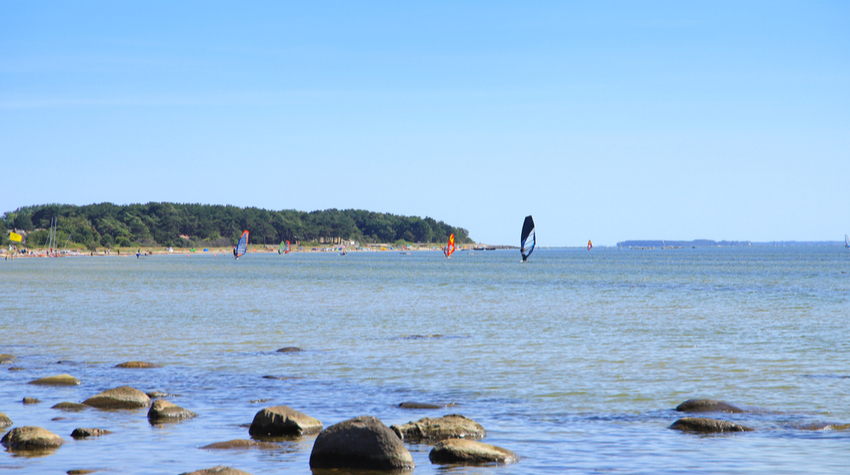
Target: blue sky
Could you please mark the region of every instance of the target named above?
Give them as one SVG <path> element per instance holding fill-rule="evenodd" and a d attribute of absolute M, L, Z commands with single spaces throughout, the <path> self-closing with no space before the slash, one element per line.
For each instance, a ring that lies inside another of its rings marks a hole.
<path fill-rule="evenodd" d="M 247 5 L 221 2 L 5 2 L 0 3 L 0 159 L 6 172 L 0 212 L 31 204 L 170 201 L 305 210 L 351 208 L 432 217 L 470 230 L 472 238 L 485 243 L 516 244 L 524 215 L 534 214 L 541 245 L 612 245 L 626 239 L 840 240 L 850 229 L 850 16 L 849 2 L 430 2 L 412 5 L 405 2 L 255 2 Z"/>

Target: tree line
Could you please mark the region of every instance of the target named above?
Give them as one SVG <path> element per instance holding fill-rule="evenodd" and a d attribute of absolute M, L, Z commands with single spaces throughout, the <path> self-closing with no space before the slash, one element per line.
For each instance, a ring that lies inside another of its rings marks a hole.
<path fill-rule="evenodd" d="M 57 219 L 56 247 L 81 245 L 89 249 L 140 246 L 187 247 L 202 243 L 211 246 L 235 245 L 243 230 L 249 230 L 251 244 L 275 244 L 287 240 L 291 242 L 329 241 L 338 238 L 366 243 L 422 243 L 445 242 L 453 232 L 457 243 L 472 243 L 468 231 L 428 217 L 424 218 L 350 209 L 346 210 L 331 209 L 309 212 L 290 210 L 275 211 L 251 207 L 243 208 L 232 206 L 151 202 L 146 204 L 119 205 L 104 203 L 83 206 L 52 204 L 22 207 L 4 214 L 0 220 L 0 225 L 5 228 L 0 243 L 9 245 L 9 232 L 16 229 L 25 231 L 27 247 L 42 247 L 48 242 L 52 217 Z"/>

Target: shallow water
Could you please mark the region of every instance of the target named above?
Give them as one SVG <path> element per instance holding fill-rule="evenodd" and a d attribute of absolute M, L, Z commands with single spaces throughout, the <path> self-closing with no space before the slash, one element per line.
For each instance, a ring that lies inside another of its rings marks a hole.
<path fill-rule="evenodd" d="M 458 252 L 448 261 L 439 252 L 320 254 L 251 254 L 238 261 L 219 255 L 30 259 L 0 262 L 0 352 L 17 355 L 19 372 L 0 366 L 0 408 L 17 426 L 36 425 L 60 434 L 67 444 L 50 455 L 30 458 L 0 451 L 0 473 L 61 473 L 71 469 L 104 469 L 112 472 L 173 474 L 223 464 L 257 474 L 282 472 L 308 474 L 313 437 L 282 442 L 280 450 L 207 451 L 198 448 L 214 442 L 250 437 L 246 426 L 263 407 L 286 404 L 330 425 L 358 415 L 374 415 L 389 425 L 456 412 L 472 418 L 488 429 L 484 441 L 518 452 L 521 462 L 507 466 L 443 468 L 428 462 L 429 445 L 408 445 L 417 465 L 414 473 L 742 473 L 845 473 L 850 465 L 850 431 L 812 431 L 799 428 L 817 422 L 850 423 L 850 252 L 836 247 L 651 250 L 538 251 L 523 265 L 517 252 Z M 49 408 L 60 401 L 79 402 L 103 390 L 127 384 L 144 391 L 159 390 L 178 395 L 168 400 L 200 414 L 193 420 L 151 427 L 144 410 L 63 412 Z M 713 415 L 756 428 L 754 432 L 720 436 L 694 436 L 666 429 L 682 415 L 672 409 L 685 399 L 718 398 L 754 410 L 743 414 Z M 83 381 L 81 387 L 55 388 L 26 385 L 35 378 L 68 372 Z M 69 437 L 76 427 L 101 427 L 115 433 L 78 442 Z M 404 410 L 395 406 L 404 401 L 459 404 L 444 410 Z M 113 368 L 130 359 L 157 362 L 163 368 L 142 370 Z M 302 353 L 276 353 L 284 346 L 300 346 Z M 23 396 L 39 397 L 41 404 L 23 406 Z"/>

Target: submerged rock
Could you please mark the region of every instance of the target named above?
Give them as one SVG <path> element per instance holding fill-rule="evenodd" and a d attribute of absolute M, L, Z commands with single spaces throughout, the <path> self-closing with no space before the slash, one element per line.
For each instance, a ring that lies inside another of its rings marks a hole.
<path fill-rule="evenodd" d="M 17 358 L 15 356 L 8 354 L 0 354 L 0 364 L 10 364 L 16 362 L 17 362 Z"/>
<path fill-rule="evenodd" d="M 466 439 L 448 439 L 438 443 L 430 453 L 429 458 L 434 464 L 456 464 L 471 465 L 494 464 L 506 464 L 518 462 L 519 457 L 516 453 L 496 446 Z"/>
<path fill-rule="evenodd" d="M 86 475 L 92 473 L 98 472 L 100 470 L 86 469 L 73 469 L 66 472 L 69 475 Z"/>
<path fill-rule="evenodd" d="M 437 419 L 427 418 L 401 425 L 394 425 L 390 427 L 401 439 L 413 442 L 423 440 L 439 441 L 448 439 L 465 438 L 482 438 L 487 434 L 482 426 L 474 421 L 458 414 L 450 414 Z"/>
<path fill-rule="evenodd" d="M 375 417 L 369 416 L 362 416 L 333 425 L 321 432 L 316 439 L 310 457 L 310 469 L 353 469 L 376 470 L 412 470 L 415 465 L 410 454 L 396 434 Z"/>
<path fill-rule="evenodd" d="M 97 437 L 102 435 L 111 434 L 111 431 L 103 429 L 97 428 L 77 428 L 71 433 L 71 437 L 78 439 L 92 437 Z"/>
<path fill-rule="evenodd" d="M 43 428 L 30 426 L 25 427 L 15 428 L 8 432 L 0 441 L 5 446 L 11 450 L 45 450 L 59 448 L 65 441 L 59 436 Z"/>
<path fill-rule="evenodd" d="M 146 395 L 151 399 L 163 398 L 168 397 L 174 397 L 175 395 L 170 394 L 160 391 L 150 391 L 152 392 L 147 392 Z"/>
<path fill-rule="evenodd" d="M 78 379 L 68 374 L 60 374 L 62 375 L 51 376 L 34 380 L 29 382 L 28 384 L 39 385 L 65 386 L 79 385 L 81 384 Z"/>
<path fill-rule="evenodd" d="M 8 371 L 22 371 L 26 369 L 22 367 L 13 367 L 15 366 L 8 368 Z"/>
<path fill-rule="evenodd" d="M 296 347 L 284 347 L 277 350 L 276 351 L 276 352 L 283 353 L 292 353 L 304 351 L 300 348 Z"/>
<path fill-rule="evenodd" d="M 148 413 L 148 418 L 151 423 L 168 422 L 173 422 L 198 416 L 197 414 L 174 404 L 168 401 L 160 399 L 155 401 L 152 405 Z"/>
<path fill-rule="evenodd" d="M 287 406 L 275 406 L 261 410 L 256 414 L 250 427 L 249 432 L 252 436 L 269 436 L 273 437 L 284 436 L 300 436 L 320 432 L 323 426 L 321 422 L 316 419 L 306 415 Z"/>
<path fill-rule="evenodd" d="M 179 475 L 251 475 L 250 473 L 230 467 L 224 466 L 218 466 L 209 468 L 195 471 L 191 472 L 184 472 Z"/>
<path fill-rule="evenodd" d="M 397 407 L 404 409 L 440 409 L 456 405 L 454 403 L 439 405 L 437 404 L 423 403 L 407 401 L 405 402 L 399 403 Z"/>
<path fill-rule="evenodd" d="M 115 366 L 117 368 L 131 368 L 136 369 L 157 368 L 161 368 L 161 365 L 156 364 L 147 362 L 139 361 L 131 361 L 129 362 L 121 363 Z"/>
<path fill-rule="evenodd" d="M 0 428 L 4 428 L 13 425 L 13 423 L 10 418 L 6 415 L 4 413 L 0 412 Z"/>
<path fill-rule="evenodd" d="M 282 447 L 275 443 L 243 439 L 236 439 L 228 441 L 210 444 L 200 448 L 205 449 L 246 449 L 250 448 L 271 449 L 278 449 Z"/>
<path fill-rule="evenodd" d="M 727 421 L 705 418 L 682 418 L 673 423 L 669 428 L 675 430 L 692 433 L 715 433 L 736 432 L 753 431 L 754 429 L 740 425 Z"/>
<path fill-rule="evenodd" d="M 24 397 L 22 401 L 23 404 L 28 405 L 33 404 L 37 404 L 41 402 L 39 399 L 32 397 Z"/>
<path fill-rule="evenodd" d="M 151 402 L 149 397 L 144 393 L 134 388 L 127 386 L 122 386 L 117 388 L 106 390 L 84 401 L 83 404 L 101 409 L 134 409 L 150 406 Z"/>
<path fill-rule="evenodd" d="M 677 406 L 675 411 L 682 412 L 692 413 L 715 412 L 738 413 L 746 412 L 744 410 L 726 402 L 709 399 L 692 399 L 684 402 Z"/>
<path fill-rule="evenodd" d="M 51 407 L 52 409 L 56 409 L 65 411 L 69 411 L 78 412 L 90 407 L 83 404 L 68 402 L 61 402 Z"/>

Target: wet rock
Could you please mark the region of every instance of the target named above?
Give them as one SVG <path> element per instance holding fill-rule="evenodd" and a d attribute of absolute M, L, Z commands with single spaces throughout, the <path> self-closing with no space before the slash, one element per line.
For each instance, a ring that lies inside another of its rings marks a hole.
<path fill-rule="evenodd" d="M 4 428 L 13 425 L 13 423 L 10 418 L 6 415 L 4 413 L 0 412 L 0 428 Z"/>
<path fill-rule="evenodd" d="M 61 402 L 51 407 L 52 409 L 56 409 L 65 411 L 78 412 L 90 407 L 83 404 L 68 402 Z"/>
<path fill-rule="evenodd" d="M 69 418 L 65 417 L 55 417 L 50 420 L 52 421 L 57 421 L 66 420 Z"/>
<path fill-rule="evenodd" d="M 152 392 L 147 392 L 146 395 L 151 399 L 163 398 L 168 397 L 172 397 L 177 396 L 160 391 L 150 391 Z"/>
<path fill-rule="evenodd" d="M 251 405 L 252 404 L 268 402 L 270 399 L 268 398 L 264 398 L 266 399 L 258 399 L 250 400 Z"/>
<path fill-rule="evenodd" d="M 115 366 L 117 368 L 132 368 L 136 369 L 155 368 L 159 368 L 162 366 L 154 363 L 145 362 L 141 361 L 131 361 L 129 362 L 122 363 Z"/>
<path fill-rule="evenodd" d="M 15 366 L 8 368 L 8 371 L 22 371 L 26 369 L 22 367 L 13 367 Z"/>
<path fill-rule="evenodd" d="M 251 475 L 250 473 L 230 467 L 224 466 L 217 466 L 210 468 L 204 469 L 191 472 L 185 472 L 179 475 Z"/>
<path fill-rule="evenodd" d="M 84 401 L 83 404 L 101 409 L 134 409 L 150 406 L 151 402 L 149 397 L 144 393 L 134 388 L 127 386 L 122 386 L 117 388 L 106 390 Z"/>
<path fill-rule="evenodd" d="M 153 403 L 148 413 L 148 418 L 151 423 L 169 422 L 173 422 L 198 416 L 197 414 L 165 400 L 159 399 Z"/>
<path fill-rule="evenodd" d="M 813 422 L 802 424 L 792 425 L 791 428 L 800 430 L 815 431 L 830 431 L 834 430 L 839 431 L 844 431 L 850 429 L 850 424 L 837 423 L 819 422 Z"/>
<path fill-rule="evenodd" d="M 32 397 L 24 397 L 22 401 L 23 404 L 28 405 L 33 404 L 37 404 L 41 402 L 39 399 Z"/>
<path fill-rule="evenodd" d="M 749 431 L 753 431 L 754 429 L 740 425 L 727 421 L 705 418 L 682 418 L 673 423 L 669 428 L 691 433 L 701 433 L 705 434 L 712 433 L 738 432 Z"/>
<path fill-rule="evenodd" d="M 9 364 L 13 363 L 17 361 L 17 359 L 15 356 L 8 354 L 0 354 L 0 364 Z"/>
<path fill-rule="evenodd" d="M 74 439 L 78 439 L 92 437 L 98 437 L 102 435 L 111 434 L 111 431 L 103 429 L 97 428 L 77 428 L 70 434 Z"/>
<path fill-rule="evenodd" d="M 270 449 L 278 449 L 282 447 L 275 443 L 243 439 L 236 439 L 228 441 L 210 444 L 200 448 L 205 449 L 247 449 L 251 448 Z"/>
<path fill-rule="evenodd" d="M 745 412 L 744 410 L 726 402 L 722 401 L 707 399 L 692 399 L 684 402 L 676 407 L 676 411 L 681 412 L 693 413 L 714 412 L 739 413 Z"/>
<path fill-rule="evenodd" d="M 250 427 L 249 432 L 252 436 L 300 436 L 320 432 L 322 429 L 322 423 L 316 419 L 294 410 L 287 406 L 275 406 L 261 410 L 256 414 Z"/>
<path fill-rule="evenodd" d="M 300 348 L 296 347 L 284 347 L 277 350 L 276 351 L 276 352 L 283 353 L 292 353 L 304 351 Z"/>
<path fill-rule="evenodd" d="M 10 431 L 4 436 L 0 442 L 10 450 L 45 450 L 58 448 L 64 443 L 63 439 L 57 435 L 43 428 L 30 426 L 15 428 Z"/>
<path fill-rule="evenodd" d="M 443 405 L 407 401 L 399 404 L 398 403 L 398 407 L 404 409 L 440 409 L 456 405 L 454 403 Z"/>
<path fill-rule="evenodd" d="M 84 475 L 97 472 L 99 470 L 85 469 L 75 469 L 71 470 L 68 470 L 66 473 L 69 475 Z"/>
<path fill-rule="evenodd" d="M 390 427 L 402 440 L 413 441 L 428 440 L 437 441 L 458 438 L 482 438 L 487 434 L 482 426 L 474 421 L 458 414 L 453 414 L 438 418 L 423 418 L 418 421 L 400 425 L 394 425 Z"/>
<path fill-rule="evenodd" d="M 74 377 L 68 374 L 60 374 L 62 375 L 51 376 L 34 380 L 29 382 L 28 384 L 39 385 L 64 386 L 81 385 L 80 381 Z"/>
<path fill-rule="evenodd" d="M 375 417 L 369 416 L 361 416 L 334 425 L 322 431 L 315 440 L 310 459 L 310 469 L 333 469 L 396 470 L 412 470 L 415 465 L 410 454 L 396 434 Z"/>
<path fill-rule="evenodd" d="M 518 462 L 519 458 L 517 454 L 506 449 L 475 441 L 463 439 L 448 439 L 438 443 L 430 453 L 429 458 L 434 464 L 454 464 L 471 465 L 494 464 L 506 464 Z"/>
<path fill-rule="evenodd" d="M 297 379 L 301 379 L 300 377 L 294 376 L 271 375 L 266 375 L 262 377 L 264 378 L 262 379 L 284 380 Z"/>

